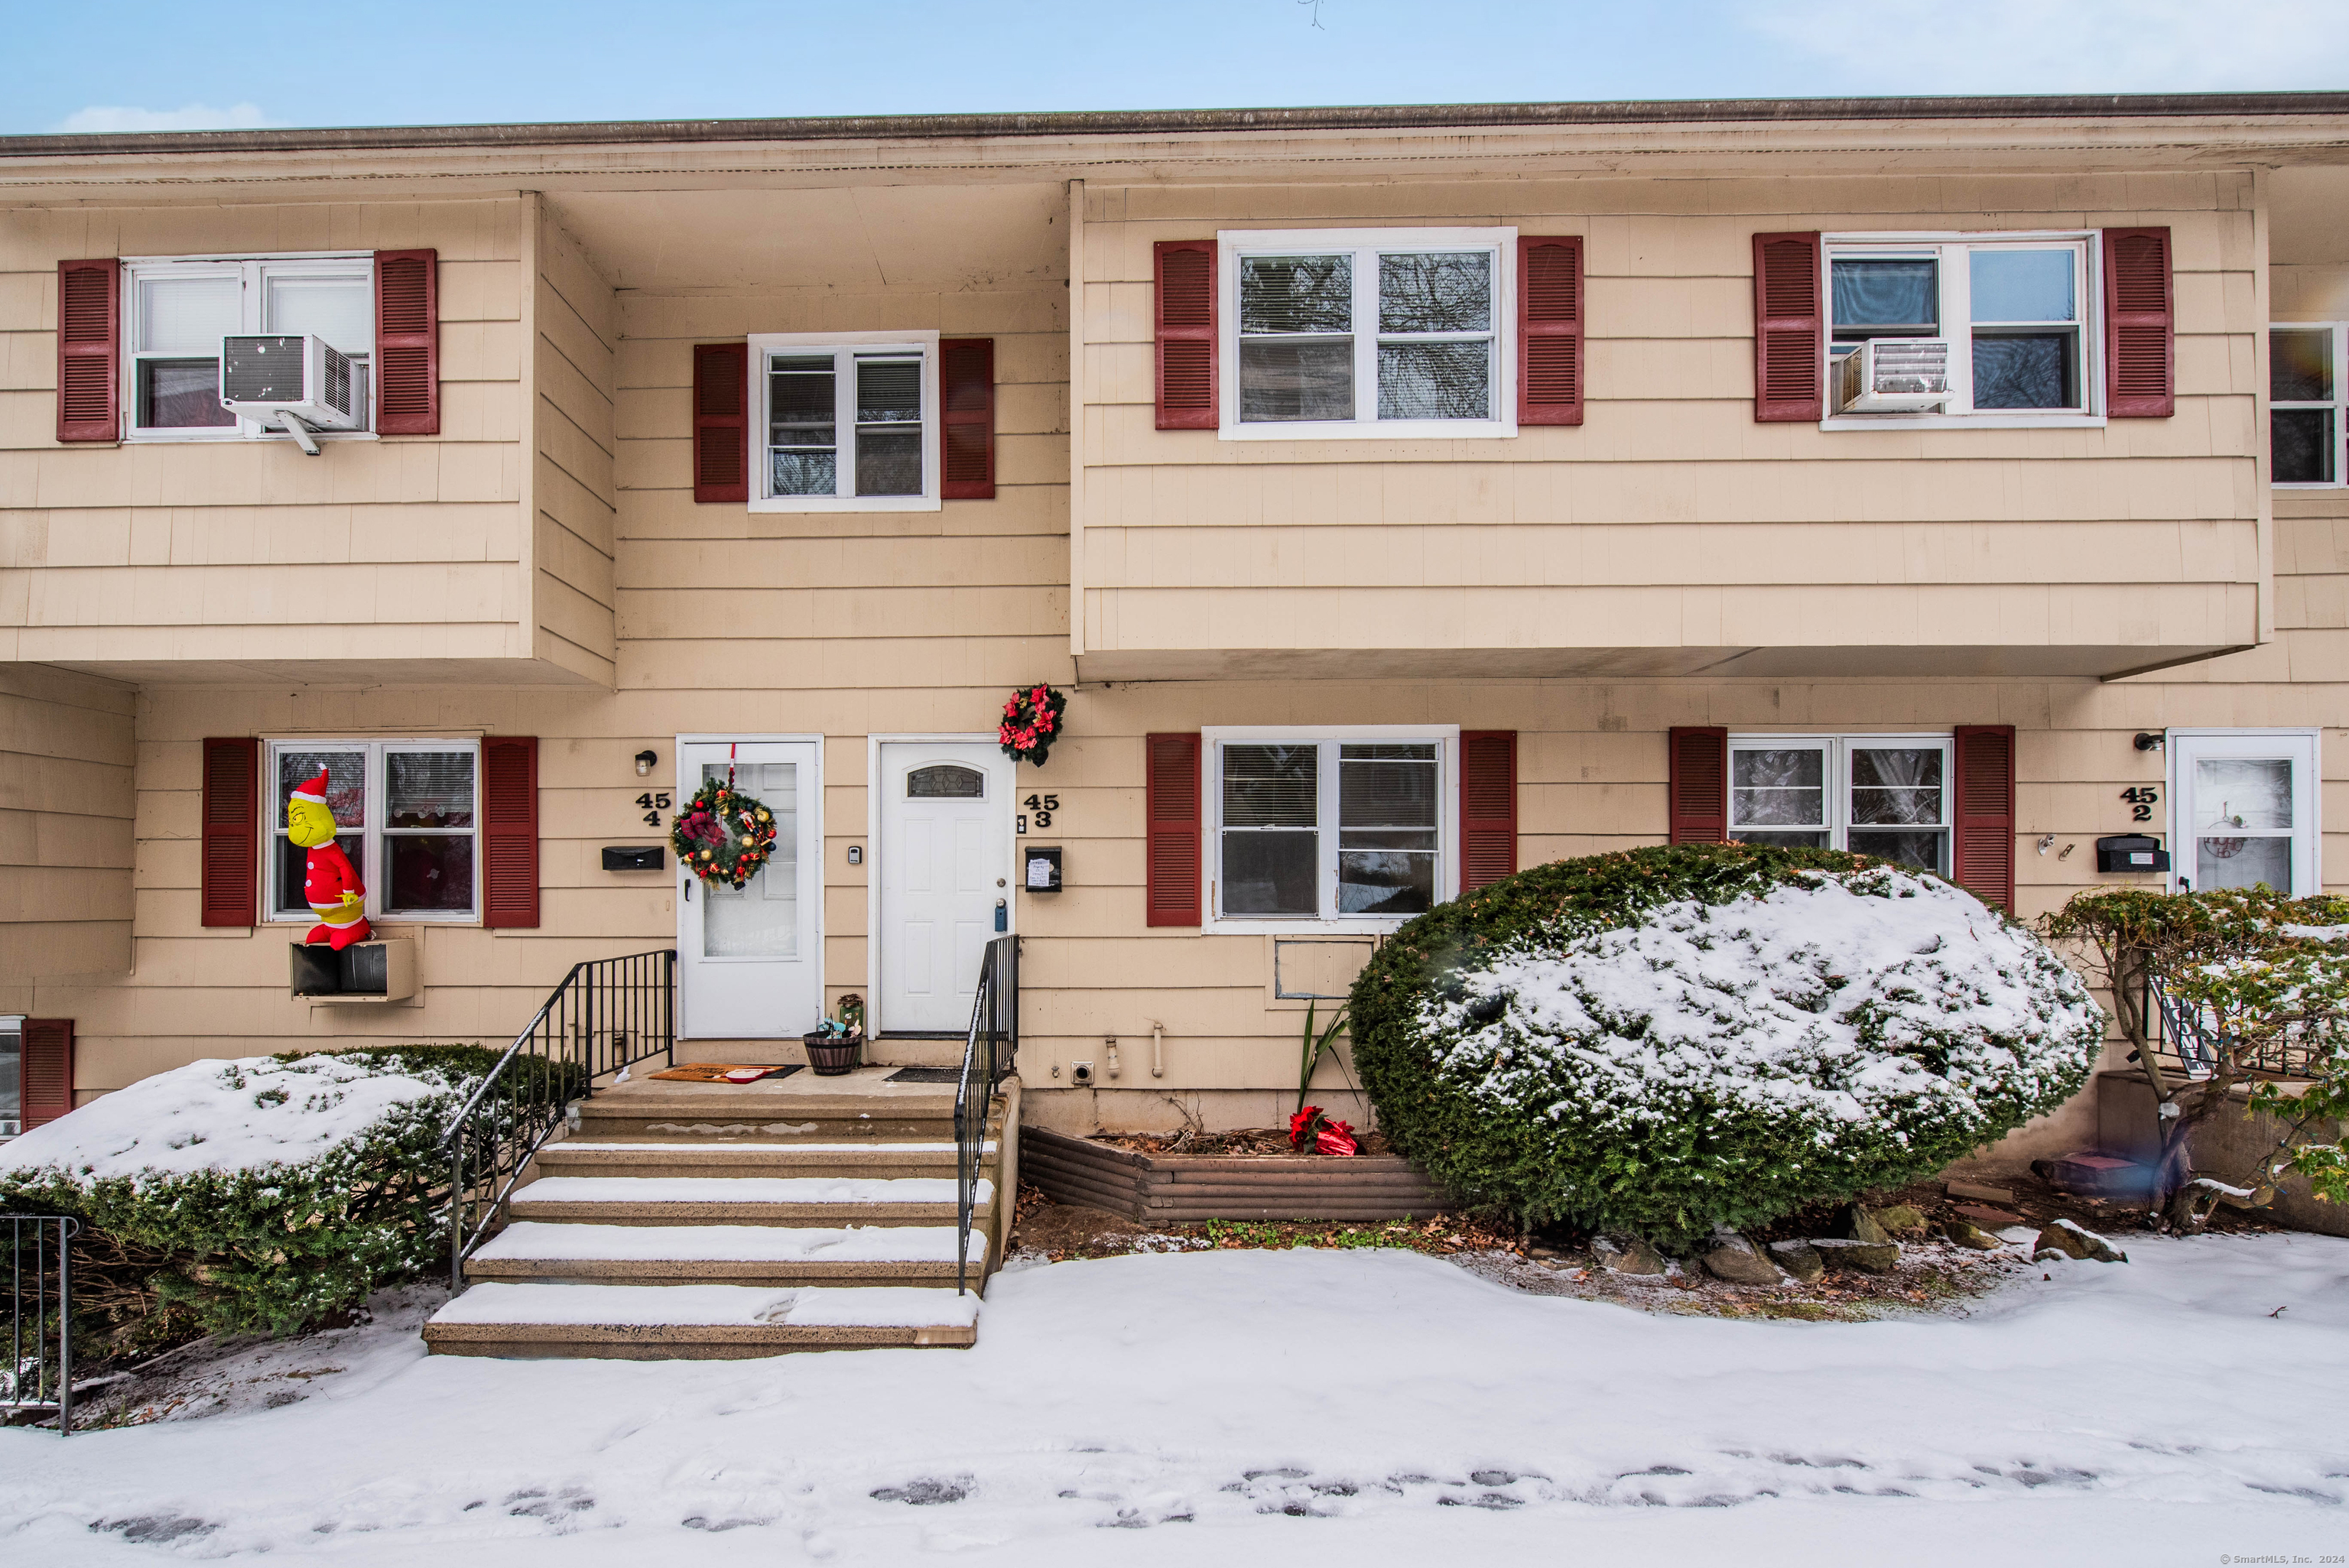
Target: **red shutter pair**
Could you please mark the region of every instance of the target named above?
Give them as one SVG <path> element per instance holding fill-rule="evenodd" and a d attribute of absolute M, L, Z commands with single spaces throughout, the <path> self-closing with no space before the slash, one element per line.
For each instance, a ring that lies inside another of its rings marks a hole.
<path fill-rule="evenodd" d="M 260 786 L 261 742 L 250 738 L 215 738 L 203 740 L 200 923 L 206 927 L 253 927 L 257 920 L 263 822 Z M 537 738 L 490 737 L 481 742 L 480 852 L 482 856 L 483 923 L 491 927 L 533 928 L 540 924 L 538 822 Z M 279 805 L 272 801 L 270 831 Z"/>
<path fill-rule="evenodd" d="M 375 428 L 381 435 L 437 435 L 440 428 L 437 315 L 437 253 L 430 249 L 376 252 L 374 279 L 377 333 L 373 358 Z M 58 271 L 58 346 L 57 438 L 59 442 L 115 442 L 122 436 L 120 263 L 113 258 L 60 262 Z"/>
<path fill-rule="evenodd" d="M 750 498 L 750 396 L 748 344 L 738 341 L 696 345 L 693 351 L 693 439 L 694 500 L 698 502 L 746 502 Z M 942 339 L 939 346 L 940 416 L 939 429 L 940 495 L 944 500 L 991 500 L 996 494 L 994 340 L 990 338 Z"/>
<path fill-rule="evenodd" d="M 1759 421 L 1817 421 L 1825 415 L 1825 372 L 1828 328 L 1821 235 L 1813 232 L 1754 235 L 1755 418 Z M 2102 231 L 2106 413 L 2110 418 L 2167 418 L 2174 414 L 2174 305 L 2169 228 L 2149 227 Z"/>
<path fill-rule="evenodd" d="M 1521 425 L 1579 425 L 1583 420 L 1583 242 L 1578 236 L 1520 237 L 1518 243 L 1516 418 Z M 1214 429 L 1219 427 L 1219 399 L 1216 241 L 1158 242 L 1154 247 L 1154 380 L 1157 429 Z"/>
<path fill-rule="evenodd" d="M 1988 904 L 2013 912 L 2014 898 L 2014 728 L 2010 726 L 1958 726 L 1954 730 L 1952 880 Z M 1727 731 L 1718 727 L 1675 727 L 1669 734 L 1668 820 L 1671 843 L 1719 842 L 1728 840 L 1729 776 Z"/>
<path fill-rule="evenodd" d="M 1145 919 L 1149 926 L 1198 926 L 1203 919 L 1202 736 L 1193 733 L 1153 733 L 1145 737 Z M 1516 731 L 1462 731 L 1460 738 L 1460 827 L 1461 889 L 1464 892 L 1512 875 L 1516 869 Z"/>

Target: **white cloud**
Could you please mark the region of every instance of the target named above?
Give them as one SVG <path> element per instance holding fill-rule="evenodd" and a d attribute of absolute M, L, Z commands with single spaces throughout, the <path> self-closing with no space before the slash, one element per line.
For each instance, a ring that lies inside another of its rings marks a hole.
<path fill-rule="evenodd" d="M 2339 88 L 2349 83 L 2349 35 L 2338 0 L 1754 0 L 1747 8 L 1746 24 L 1837 69 L 1817 90 L 1879 93 L 2145 92 Z"/>
<path fill-rule="evenodd" d="M 91 106 L 73 113 L 53 129 L 65 134 L 94 134 L 245 129 L 264 127 L 274 124 L 255 103 L 244 102 L 222 108 L 195 102 L 176 109 L 157 110 L 133 107 Z"/>

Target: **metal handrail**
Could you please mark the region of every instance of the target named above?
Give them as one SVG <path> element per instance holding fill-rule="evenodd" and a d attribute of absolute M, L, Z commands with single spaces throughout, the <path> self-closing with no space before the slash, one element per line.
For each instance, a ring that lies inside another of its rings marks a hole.
<path fill-rule="evenodd" d="M 5 1367 L 0 1367 L 0 1410 L 57 1411 L 61 1436 L 70 1434 L 72 1422 L 71 1239 L 80 1229 L 79 1221 L 64 1215 L 0 1214 L 10 1225 L 11 1314 L 10 1354 Z M 29 1281 L 26 1265 L 27 1227 L 31 1228 L 31 1266 Z"/>
<path fill-rule="evenodd" d="M 984 952 L 957 1091 L 954 1118 L 957 1150 L 957 1295 L 967 1293 L 969 1243 L 978 1182 L 983 1163 L 989 1113 L 998 1083 L 1013 1069 L 1018 1045 L 1018 938 L 1009 934 L 990 939 Z M 1000 1191 L 994 1195 L 999 1204 L 1009 1200 Z"/>
<path fill-rule="evenodd" d="M 592 1096 L 595 1079 L 657 1055 L 674 1061 L 676 949 L 667 949 L 575 964 L 448 1124 L 441 1141 L 441 1154 L 450 1163 L 449 1211 L 451 1292 L 464 1289 L 464 1261 L 499 1222 L 511 1192 L 533 1155 L 565 1119 L 571 1103 Z"/>
<path fill-rule="evenodd" d="M 2237 1048 L 2218 1027 L 2215 1020 L 2201 1009 L 2173 997 L 2158 975 L 2148 970 L 2146 977 L 2147 1035 L 2155 1054 L 2189 1080 L 2209 1078 L 2218 1071 L 2222 1057 Z M 2236 1070 L 2261 1077 L 2286 1078 L 2304 1076 L 2313 1071 L 2313 1047 L 2284 1040 L 2240 1057 L 2235 1064 Z"/>

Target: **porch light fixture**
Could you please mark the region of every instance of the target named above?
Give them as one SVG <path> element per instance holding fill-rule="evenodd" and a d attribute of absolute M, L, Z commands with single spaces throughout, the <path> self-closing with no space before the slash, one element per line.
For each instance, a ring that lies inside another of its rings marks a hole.
<path fill-rule="evenodd" d="M 659 760 L 657 752 L 649 748 L 637 753 L 634 757 L 636 773 L 640 776 L 648 775 Z"/>
<path fill-rule="evenodd" d="M 2165 732 L 2139 732 L 2135 735 L 2133 744 L 2137 751 L 2146 752 L 2164 749 L 2166 738 Z"/>

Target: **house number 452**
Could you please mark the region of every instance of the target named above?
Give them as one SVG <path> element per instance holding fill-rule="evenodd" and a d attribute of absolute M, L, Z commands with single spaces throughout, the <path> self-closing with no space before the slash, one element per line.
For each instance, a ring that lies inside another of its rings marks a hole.
<path fill-rule="evenodd" d="M 2119 798 L 2132 806 L 2131 820 L 2138 822 L 2150 821 L 2152 815 L 2152 806 L 2159 801 L 2158 787 L 2147 785 L 2131 787 L 2121 790 Z"/>

